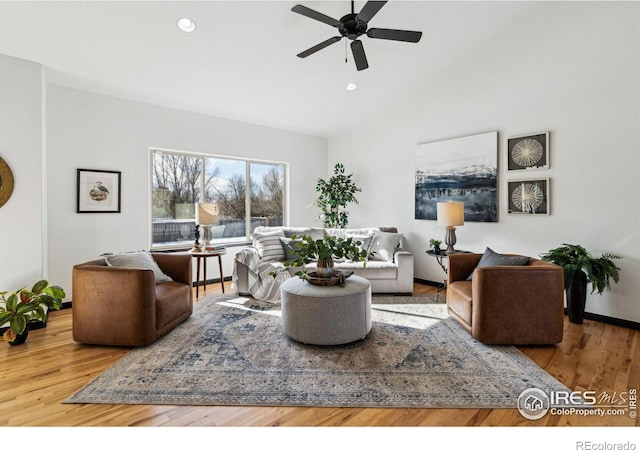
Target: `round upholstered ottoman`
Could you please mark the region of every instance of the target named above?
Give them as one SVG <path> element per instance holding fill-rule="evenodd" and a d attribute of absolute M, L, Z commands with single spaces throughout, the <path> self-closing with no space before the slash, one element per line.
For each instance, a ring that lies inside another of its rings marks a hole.
<path fill-rule="evenodd" d="M 288 278 L 281 286 L 281 304 L 283 329 L 287 336 L 303 343 L 321 345 L 339 345 L 363 339 L 371 329 L 371 291 L 370 282 L 364 278 L 353 275 L 346 280 L 345 286 L 319 286 L 311 284 L 297 277 Z"/>

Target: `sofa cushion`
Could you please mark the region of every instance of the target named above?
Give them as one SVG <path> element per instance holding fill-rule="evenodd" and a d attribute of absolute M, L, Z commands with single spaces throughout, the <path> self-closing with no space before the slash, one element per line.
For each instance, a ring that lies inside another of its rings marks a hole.
<path fill-rule="evenodd" d="M 298 256 L 295 252 L 296 248 L 296 243 L 303 241 L 300 239 L 294 239 L 287 237 L 280 237 L 281 242 L 285 253 L 285 261 L 289 261 L 294 262 L 298 260 Z"/>
<path fill-rule="evenodd" d="M 253 246 L 257 249 L 260 259 L 264 262 L 273 261 L 281 261 L 285 260 L 285 252 L 280 238 L 285 238 L 284 233 L 281 229 L 276 231 L 268 232 L 254 232 L 252 235 Z"/>
<path fill-rule="evenodd" d="M 526 256 L 514 255 L 505 255 L 497 253 L 488 247 L 487 247 L 476 267 L 476 268 L 498 266 L 523 266 L 528 264 L 530 258 Z M 473 272 L 468 276 L 467 280 L 472 280 Z"/>
<path fill-rule="evenodd" d="M 107 265 L 117 267 L 143 269 L 149 269 L 153 271 L 156 283 L 171 282 L 172 278 L 167 275 L 162 271 L 149 252 L 145 251 L 138 251 L 134 252 L 104 255 Z"/>
<path fill-rule="evenodd" d="M 365 262 L 343 261 L 345 262 L 334 262 L 334 269 L 345 271 L 352 272 L 356 275 L 369 279 L 396 279 L 398 275 L 398 266 L 394 263 L 386 261 L 367 261 L 365 266 Z M 313 262 L 305 265 L 305 270 L 312 271 L 316 269 L 316 263 Z"/>
<path fill-rule="evenodd" d="M 369 250 L 372 254 L 369 259 L 379 261 L 386 261 L 393 262 L 393 257 L 396 250 L 399 246 L 403 235 L 402 233 L 391 233 L 378 230 L 374 230 L 373 237 Z"/>
<path fill-rule="evenodd" d="M 325 234 L 324 229 L 320 228 L 306 227 L 284 227 L 283 230 L 285 237 L 290 238 L 294 235 L 300 237 L 309 236 L 315 241 L 323 238 Z"/>

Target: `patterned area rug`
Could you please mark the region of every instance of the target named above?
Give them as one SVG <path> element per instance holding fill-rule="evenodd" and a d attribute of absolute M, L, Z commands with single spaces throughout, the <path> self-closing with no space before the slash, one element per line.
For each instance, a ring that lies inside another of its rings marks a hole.
<path fill-rule="evenodd" d="M 64 403 L 302 406 L 343 407 L 488 408 L 515 408 L 518 396 L 527 388 L 536 387 L 545 391 L 569 389 L 544 371 L 517 349 L 510 346 L 488 346 L 478 342 L 448 317 L 444 303 L 434 303 L 430 297 L 373 297 L 373 328 L 364 340 L 340 346 L 315 346 L 298 343 L 286 337 L 281 330 L 279 306 L 227 295 L 206 297 L 196 304 L 192 318 L 149 347 L 135 349 L 70 397 Z"/>

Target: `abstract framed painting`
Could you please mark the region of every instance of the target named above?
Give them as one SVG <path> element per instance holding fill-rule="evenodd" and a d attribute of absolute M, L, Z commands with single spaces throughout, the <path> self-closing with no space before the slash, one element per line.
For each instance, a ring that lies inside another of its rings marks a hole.
<path fill-rule="evenodd" d="M 437 220 L 437 202 L 455 201 L 464 203 L 464 222 L 498 222 L 497 201 L 498 132 L 490 132 L 474 135 L 417 145 L 416 154 L 415 189 L 415 219 L 428 220 Z"/>
<path fill-rule="evenodd" d="M 507 139 L 508 165 L 507 169 L 510 171 L 540 169 L 549 169 L 549 132 L 541 132 L 532 134 L 511 137 Z"/>
<path fill-rule="evenodd" d="M 121 213 L 121 171 L 77 169 L 77 213 Z"/>
<path fill-rule="evenodd" d="M 543 178 L 541 179 L 515 180 L 508 182 L 508 213 L 511 215 L 550 215 L 550 201 L 549 178 Z"/>

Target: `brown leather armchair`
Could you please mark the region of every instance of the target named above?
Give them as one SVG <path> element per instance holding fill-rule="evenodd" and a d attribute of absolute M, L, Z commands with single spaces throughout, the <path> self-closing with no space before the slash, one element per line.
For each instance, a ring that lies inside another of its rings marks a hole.
<path fill-rule="evenodd" d="M 105 258 L 90 261 L 73 267 L 72 279 L 72 303 L 73 339 L 80 343 L 122 346 L 145 346 L 155 341 L 189 318 L 193 310 L 192 277 L 192 268 L 191 255 L 183 253 L 150 253 L 164 273 L 171 277 L 173 281 L 156 284 L 153 270 L 107 266 Z"/>
<path fill-rule="evenodd" d="M 448 255 L 448 278 L 446 294 L 447 308 L 450 316 L 459 323 L 478 341 L 488 344 L 553 344 L 563 340 L 564 307 L 564 291 L 563 270 L 560 266 L 533 258 L 524 266 L 497 266 L 475 268 L 483 254 L 469 253 L 460 253 Z M 472 281 L 466 280 L 473 272 Z"/>

